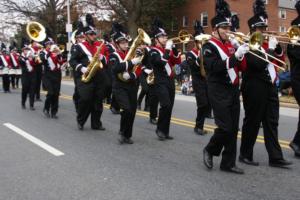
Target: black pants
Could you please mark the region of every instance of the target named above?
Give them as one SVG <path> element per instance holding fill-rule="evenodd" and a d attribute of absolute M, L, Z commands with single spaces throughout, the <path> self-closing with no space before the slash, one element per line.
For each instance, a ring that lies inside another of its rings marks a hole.
<path fill-rule="evenodd" d="M 103 100 L 105 93 L 105 86 L 104 79 L 100 77 L 100 78 L 101 79 L 97 80 L 99 77 L 94 77 L 91 81 L 87 83 L 83 83 L 80 78 L 76 78 L 76 83 L 79 96 L 78 103 L 77 122 L 82 125 L 84 125 L 88 118 L 90 114 L 91 116 L 91 128 L 93 129 L 97 129 L 101 127 L 102 126 L 101 117 L 103 110 Z"/>
<path fill-rule="evenodd" d="M 34 73 L 24 74 L 22 76 L 21 82 L 22 80 L 22 90 L 21 103 L 24 107 L 25 106 L 28 94 L 29 96 L 29 101 L 30 107 L 34 107 L 35 88 L 36 81 L 35 78 L 36 78 Z"/>
<path fill-rule="evenodd" d="M 42 66 L 40 65 L 36 67 L 36 86 L 35 91 L 36 95 L 36 99 L 40 99 L 40 91 L 42 79 Z"/>
<path fill-rule="evenodd" d="M 146 78 L 147 78 L 147 75 L 143 73 L 140 77 L 140 81 L 141 87 L 142 88 L 138 97 L 138 105 L 141 105 L 142 102 L 144 97 L 145 97 L 145 110 L 148 106 L 149 108 L 149 96 L 148 94 L 149 90 L 149 86 L 148 86 Z"/>
<path fill-rule="evenodd" d="M 300 80 L 297 80 L 293 79 L 292 82 L 292 86 L 293 92 L 299 106 L 300 106 Z M 294 137 L 293 142 L 297 144 L 299 147 L 300 145 L 300 111 L 299 109 L 298 125 L 297 130 Z"/>
<path fill-rule="evenodd" d="M 137 92 L 138 88 L 137 87 L 134 83 L 130 83 L 127 87 L 118 87 L 114 88 L 113 92 L 114 92 L 116 99 L 122 111 L 121 112 L 120 128 L 120 132 L 123 136 L 127 138 L 131 138 L 132 136 L 133 126 L 136 112 L 137 104 Z"/>
<path fill-rule="evenodd" d="M 55 72 L 49 72 L 43 77 L 43 81 L 45 88 L 47 92 L 46 98 L 44 106 L 44 110 L 48 111 L 49 112 L 53 115 L 55 115 L 58 111 L 59 103 L 59 99 L 61 84 L 61 72 L 59 71 Z"/>
<path fill-rule="evenodd" d="M 105 72 L 107 76 L 107 83 L 105 91 L 105 95 L 106 101 L 107 104 L 111 104 L 112 100 L 112 75 L 111 70 L 112 69 L 109 68 L 105 69 Z"/>
<path fill-rule="evenodd" d="M 192 82 L 195 94 L 196 99 L 197 109 L 196 125 L 195 127 L 203 130 L 205 118 L 209 115 L 210 109 L 210 107 L 208 97 L 208 93 L 207 84 L 205 80 L 204 80 L 193 78 L 193 80 Z"/>
<path fill-rule="evenodd" d="M 19 81 L 20 75 L 12 74 L 14 75 L 10 75 L 10 79 L 12 87 L 13 88 L 19 88 Z"/>
<path fill-rule="evenodd" d="M 269 155 L 269 160 L 277 160 L 283 158 L 282 151 L 278 141 L 278 132 L 279 110 L 279 102 L 277 90 L 276 86 L 272 85 L 269 83 L 260 80 L 252 79 L 243 82 L 242 89 L 243 101 L 245 112 L 245 117 L 243 121 L 242 134 L 242 139 L 241 143 L 240 152 L 241 156 L 245 157 L 249 159 L 253 159 L 253 150 L 257 137 L 259 130 L 261 122 L 263 127 L 265 146 Z"/>
<path fill-rule="evenodd" d="M 174 102 L 175 96 L 175 87 L 174 80 L 168 80 L 165 82 L 155 84 L 155 88 L 158 98 L 160 105 L 158 122 L 157 126 L 157 130 L 161 131 L 162 132 L 167 136 L 169 135 L 170 124 Z"/>
<path fill-rule="evenodd" d="M 156 119 L 158 114 L 158 106 L 159 102 L 158 100 L 158 96 L 156 92 L 155 87 L 154 85 L 149 85 L 149 93 L 148 91 L 149 98 L 150 114 L 150 119 Z"/>
<path fill-rule="evenodd" d="M 237 138 L 239 121 L 240 109 L 239 90 L 237 86 L 227 85 L 223 85 L 216 83 L 208 83 L 208 93 L 209 97 L 215 117 L 215 122 L 217 126 L 212 137 L 209 142 L 205 148 L 211 155 L 218 156 L 222 153 L 221 167 L 229 168 L 235 166 Z"/>
<path fill-rule="evenodd" d="M 4 92 L 9 92 L 10 90 L 10 76 L 7 74 L 3 74 L 2 76 L 2 80 L 3 88 Z"/>
<path fill-rule="evenodd" d="M 75 108 L 76 114 L 78 111 L 78 104 L 79 98 L 78 89 L 76 84 L 76 80 L 74 76 L 74 90 L 73 97 L 72 97 Z"/>

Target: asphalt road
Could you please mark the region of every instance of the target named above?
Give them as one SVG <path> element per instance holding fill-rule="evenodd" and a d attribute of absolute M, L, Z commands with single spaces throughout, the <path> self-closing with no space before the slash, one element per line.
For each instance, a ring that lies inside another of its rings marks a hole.
<path fill-rule="evenodd" d="M 154 132 L 155 127 L 148 122 L 147 113 L 139 111 L 136 117 L 133 136 L 134 144 L 121 146 L 117 143 L 120 116 L 112 114 L 107 108 L 103 114 L 102 121 L 107 130 L 103 132 L 91 130 L 89 120 L 84 131 L 77 130 L 74 107 L 70 97 L 73 91 L 72 82 L 63 81 L 62 94 L 60 100 L 59 119 L 47 119 L 42 115 L 43 102 L 37 102 L 35 111 L 21 109 L 20 101 L 21 97 L 20 90 L 16 90 L 9 94 L 0 93 L 0 200 L 67 200 L 71 199 L 94 200 L 195 200 L 210 199 L 223 200 L 262 199 L 267 200 L 300 199 L 300 160 L 295 158 L 288 145 L 296 129 L 298 110 L 287 108 L 281 108 L 280 123 L 280 141 L 286 159 L 293 161 L 293 166 L 289 169 L 280 169 L 268 167 L 268 158 L 261 133 L 255 148 L 255 159 L 260 162 L 260 167 L 252 167 L 237 163 L 247 173 L 241 176 L 225 173 L 219 170 L 219 158 L 214 158 L 215 168 L 211 171 L 207 171 L 202 162 L 202 150 L 210 138 L 210 134 L 203 136 L 197 136 L 193 132 L 195 114 L 195 101 L 193 97 L 177 95 L 171 128 L 171 133 L 176 139 L 172 141 L 162 142 L 157 140 Z M 211 131 L 214 127 L 213 120 L 207 120 L 206 128 Z M 244 115 L 241 111 L 241 120 Z"/>

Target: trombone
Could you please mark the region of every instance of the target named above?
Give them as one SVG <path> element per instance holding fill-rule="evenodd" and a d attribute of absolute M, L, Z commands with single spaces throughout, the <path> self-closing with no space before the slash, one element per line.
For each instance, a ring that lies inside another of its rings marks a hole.
<path fill-rule="evenodd" d="M 294 25 L 294 26 L 289 27 L 289 28 L 286 33 L 281 33 L 274 31 L 264 31 L 263 34 L 264 36 L 269 37 L 274 37 L 278 39 L 279 43 L 288 44 L 290 44 L 300 46 L 300 43 L 298 42 L 300 39 L 300 29 L 299 27 Z"/>
<path fill-rule="evenodd" d="M 278 65 L 269 60 L 268 57 L 269 57 L 286 66 L 286 63 L 279 59 L 271 55 L 260 49 L 261 45 L 262 47 L 263 39 L 263 34 L 258 32 L 254 32 L 252 35 L 248 36 L 240 32 L 230 32 L 231 35 L 228 37 L 232 38 L 236 38 L 240 43 L 245 44 L 247 40 L 248 42 L 249 40 L 249 46 L 251 51 L 249 51 L 249 53 L 271 64 L 272 64 L 279 69 L 280 69 L 285 72 L 285 68 L 281 67 Z M 266 58 L 263 57 L 253 52 L 254 51 L 258 51 L 266 56 Z"/>
<path fill-rule="evenodd" d="M 211 35 L 206 34 L 202 34 L 198 36 L 195 37 L 187 31 L 185 30 L 180 30 L 177 37 L 169 38 L 171 39 L 168 39 L 173 41 L 173 44 L 179 44 L 183 43 L 184 44 L 194 41 L 198 41 L 204 43 L 202 42 L 208 41 L 211 37 Z"/>

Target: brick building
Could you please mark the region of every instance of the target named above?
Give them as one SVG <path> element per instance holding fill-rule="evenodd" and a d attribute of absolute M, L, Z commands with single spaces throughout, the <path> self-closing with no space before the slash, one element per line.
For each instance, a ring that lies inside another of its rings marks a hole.
<path fill-rule="evenodd" d="M 204 29 L 206 33 L 211 34 L 211 29 L 210 22 L 211 18 L 215 16 L 215 0 L 186 0 L 186 4 L 176 10 L 174 16 L 174 20 L 172 26 L 172 31 L 175 36 L 179 30 L 183 29 L 187 30 L 192 34 L 194 32 L 193 28 L 194 22 L 196 19 L 200 20 Z M 276 31 L 285 32 L 290 26 L 291 21 L 298 15 L 294 7 L 296 0 L 266 0 L 266 4 L 267 12 L 269 16 L 269 30 Z M 249 29 L 247 23 L 248 19 L 253 16 L 253 11 L 252 7 L 255 0 L 226 0 L 229 5 L 232 13 L 237 13 L 240 19 L 240 31 L 244 33 L 248 33 Z M 184 45 L 183 50 L 187 49 Z"/>

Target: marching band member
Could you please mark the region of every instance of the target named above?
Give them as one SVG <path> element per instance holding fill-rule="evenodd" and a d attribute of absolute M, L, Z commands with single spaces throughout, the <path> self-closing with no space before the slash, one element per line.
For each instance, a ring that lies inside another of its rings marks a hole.
<path fill-rule="evenodd" d="M 120 131 L 119 132 L 120 136 L 119 140 L 120 144 L 133 144 L 132 138 L 133 125 L 135 117 L 137 105 L 137 93 L 138 89 L 137 84 L 138 74 L 132 71 L 135 65 L 140 64 L 142 60 L 142 56 L 138 56 L 130 60 L 124 60 L 128 52 L 128 44 L 129 46 L 128 36 L 122 25 L 115 23 L 113 27 L 114 29 L 114 34 L 113 38 L 116 49 L 116 51 L 110 55 L 109 61 L 112 68 L 113 76 L 113 93 L 115 96 L 117 102 L 121 109 Z M 126 82 L 119 79 L 118 74 L 122 73 L 122 77 L 126 80 Z"/>
<path fill-rule="evenodd" d="M 120 107 L 117 102 L 114 94 L 112 91 L 113 77 L 112 68 L 108 62 L 108 68 L 107 73 L 109 77 L 109 82 L 107 90 L 107 96 L 109 96 L 110 100 L 110 109 L 113 114 L 120 114 Z M 110 42 L 106 42 L 108 43 L 106 44 L 109 54 L 110 55 L 115 52 L 116 52 L 116 45 L 114 42 L 113 38 L 116 33 L 115 32 L 115 26 L 118 26 L 118 23 L 114 22 L 112 25 L 112 29 L 110 33 Z"/>
<path fill-rule="evenodd" d="M 85 40 L 85 36 L 82 30 L 82 28 L 78 28 L 80 29 L 77 29 L 75 36 L 75 44 L 72 45 L 71 50 L 71 55 L 73 51 L 76 51 L 76 46 L 80 43 L 84 42 Z M 73 77 L 74 79 L 74 86 L 76 87 L 74 87 L 73 100 L 75 106 L 76 114 L 78 111 L 78 104 L 79 96 L 78 91 L 77 84 L 75 76 Z"/>
<path fill-rule="evenodd" d="M 155 87 L 155 76 L 154 78 L 154 82 L 152 83 L 148 83 L 149 90 L 148 93 L 148 99 L 149 103 L 148 103 L 150 108 L 149 113 L 149 122 L 154 125 L 157 125 L 158 121 L 157 122 L 158 110 L 158 106 L 159 102 L 157 93 Z M 150 54 L 151 48 L 149 50 L 149 59 L 148 63 L 145 68 L 144 71 L 148 76 L 150 76 L 154 74 L 153 69 L 153 67 L 151 63 L 151 58 Z"/>
<path fill-rule="evenodd" d="M 22 71 L 21 79 L 22 83 L 22 93 L 21 104 L 23 109 L 26 109 L 26 103 L 27 97 L 29 94 L 29 98 L 30 110 L 35 110 L 34 106 L 34 102 L 36 83 L 36 64 L 34 59 L 34 55 L 29 45 L 29 42 L 25 41 L 25 39 L 23 39 L 22 43 L 22 52 L 20 58 L 19 56 L 19 61 L 18 61 L 21 67 Z"/>
<path fill-rule="evenodd" d="M 261 122 L 263 127 L 265 145 L 269 156 L 269 165 L 275 167 L 284 167 L 291 164 L 291 162 L 287 161 L 283 158 L 282 150 L 279 143 L 278 138 L 279 105 L 278 93 L 276 85 L 276 81 L 278 76 L 274 65 L 256 57 L 251 54 L 246 54 L 247 68 L 243 73 L 243 80 L 241 88 L 243 99 L 243 103 L 245 111 L 245 116 L 243 122 L 241 143 L 239 161 L 251 165 L 258 166 L 258 162 L 253 161 L 253 150 L 257 137 Z M 268 26 L 268 17 L 265 9 L 265 5 L 264 1 L 256 0 L 253 7 L 255 15 L 247 21 L 251 33 L 256 32 L 264 32 Z M 283 51 L 275 37 L 270 37 L 268 41 L 263 43 L 262 48 L 266 52 L 279 58 L 282 60 L 284 59 Z M 261 53 L 255 51 L 256 55 Z"/>
<path fill-rule="evenodd" d="M 159 114 L 156 132 L 158 139 L 162 141 L 166 139 L 169 140 L 174 139 L 169 133 L 172 111 L 174 103 L 175 95 L 174 70 L 173 69 L 174 65 L 180 63 L 180 55 L 176 48 L 173 46 L 173 42 L 170 40 L 168 40 L 168 36 L 163 28 L 162 24 L 159 19 L 155 19 L 152 27 L 152 31 L 153 37 L 155 41 L 155 46 L 151 48 L 150 55 L 150 61 L 153 68 L 155 79 L 155 89 L 159 100 L 160 106 Z"/>
<path fill-rule="evenodd" d="M 93 20 L 91 15 L 87 14 L 86 16 L 81 17 L 81 24 L 80 26 L 85 36 L 85 41 L 77 44 L 73 50 L 71 55 L 70 64 L 73 69 L 79 96 L 78 102 L 77 119 L 77 125 L 79 130 L 83 130 L 85 124 L 90 114 L 91 116 L 91 128 L 94 130 L 106 130 L 103 126 L 101 121 L 101 117 L 103 110 L 103 102 L 107 80 L 106 75 L 103 70 L 98 70 L 94 76 L 89 82 L 82 82 L 82 76 L 88 72 L 88 66 L 97 52 L 98 48 L 101 48 L 99 56 L 95 59 L 99 59 L 105 69 L 107 64 L 106 57 L 107 49 L 102 43 L 97 41 L 97 33 L 95 29 Z"/>
<path fill-rule="evenodd" d="M 2 43 L 1 46 L 0 54 L 0 58 L 2 69 L 2 77 L 3 83 L 2 81 L 3 87 L 3 89 L 5 93 L 10 93 L 10 80 L 9 71 L 12 67 L 12 63 L 11 62 L 10 57 L 7 53 L 6 51 L 6 47 L 4 43 Z"/>
<path fill-rule="evenodd" d="M 207 83 L 204 70 L 203 61 L 201 57 L 200 41 L 196 41 L 195 39 L 195 46 L 192 50 L 187 53 L 186 58 L 188 64 L 190 68 L 192 77 L 192 83 L 195 94 L 197 107 L 197 111 L 196 124 L 194 130 L 195 134 L 203 135 L 207 133 L 204 129 L 204 122 L 206 117 L 209 113 L 210 111 L 210 107 L 208 99 L 207 87 Z M 196 21 L 194 27 L 195 31 L 194 38 L 199 35 L 203 34 L 205 32 L 204 31 L 199 21 Z"/>
<path fill-rule="evenodd" d="M 35 97 L 36 101 L 41 101 L 40 96 L 40 91 L 42 79 L 43 69 L 43 64 L 40 59 L 40 57 L 42 50 L 42 45 L 37 42 L 38 41 L 31 40 L 31 49 L 34 54 L 35 58 L 36 68 L 36 82 Z"/>
<path fill-rule="evenodd" d="M 18 88 L 19 88 L 19 79 L 21 75 L 21 69 L 19 63 L 19 59 L 20 55 L 17 51 L 17 48 L 15 42 L 10 46 L 10 57 L 11 59 L 14 72 L 14 73 L 11 77 L 11 81 L 13 89 Z"/>
<path fill-rule="evenodd" d="M 46 117 L 50 117 L 56 119 L 58 118 L 57 115 L 59 104 L 59 99 L 61 83 L 61 65 L 64 63 L 60 50 L 51 38 L 47 38 L 44 42 L 45 49 L 41 52 L 40 57 L 42 61 L 44 67 L 44 71 L 43 82 L 45 89 L 47 92 L 46 99 L 44 105 L 43 113 L 44 113 Z"/>
<path fill-rule="evenodd" d="M 293 93 L 299 106 L 300 104 L 300 46 L 290 44 L 287 49 L 287 53 L 290 61 L 291 67 L 291 81 Z M 295 152 L 295 156 L 300 157 L 300 111 L 299 109 L 298 125 L 297 130 L 293 139 L 291 143 L 290 142 L 290 146 L 293 150 Z M 292 21 L 291 25 L 294 26 L 298 26 L 300 29 L 300 1 L 298 1 L 295 6 L 296 10 L 297 10 L 298 14 L 297 18 Z"/>
<path fill-rule="evenodd" d="M 240 113 L 239 84 L 239 71 L 243 69 L 245 61 L 243 56 L 249 51 L 249 47 L 247 44 L 240 46 L 236 51 L 229 41 L 229 33 L 231 25 L 230 19 L 231 15 L 227 2 L 223 0 L 218 0 L 216 6 L 216 16 L 210 21 L 213 29 L 212 37 L 208 42 L 203 45 L 203 53 L 205 70 L 207 74 L 208 92 L 208 96 L 213 110 L 215 122 L 217 127 L 214 131 L 214 133 L 209 142 L 203 150 L 203 159 L 205 166 L 209 169 L 213 169 L 213 156 L 219 156 L 222 152 L 222 160 L 219 168 L 223 171 L 239 174 L 243 174 L 245 172 L 236 166 L 236 147 Z"/>

